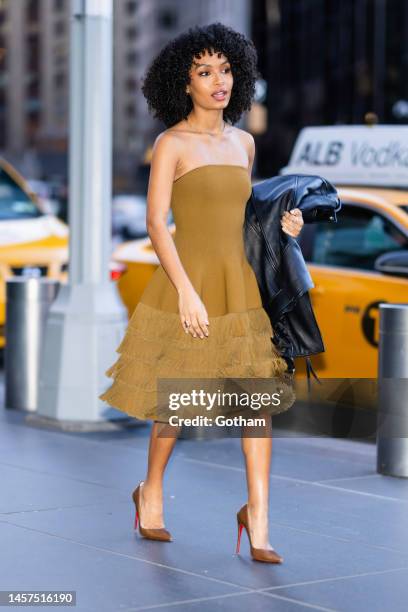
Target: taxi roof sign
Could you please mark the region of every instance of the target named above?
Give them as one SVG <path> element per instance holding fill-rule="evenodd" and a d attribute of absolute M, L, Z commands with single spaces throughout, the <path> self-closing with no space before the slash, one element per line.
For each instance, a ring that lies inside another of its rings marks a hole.
<path fill-rule="evenodd" d="M 301 130 L 296 140 L 288 165 L 282 168 L 278 174 L 290 174 L 294 173 L 319 175 L 334 183 L 345 185 L 372 185 L 397 188 L 408 188 L 408 125 L 376 125 L 372 126 L 360 125 L 306 127 Z"/>

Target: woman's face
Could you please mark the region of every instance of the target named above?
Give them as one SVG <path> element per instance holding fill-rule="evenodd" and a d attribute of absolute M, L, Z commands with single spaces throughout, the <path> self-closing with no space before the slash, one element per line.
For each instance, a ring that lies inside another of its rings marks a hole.
<path fill-rule="evenodd" d="M 228 104 L 230 99 L 233 83 L 233 78 L 230 64 L 226 56 L 220 53 L 214 53 L 210 55 L 207 50 L 200 59 L 194 58 L 192 66 L 190 70 L 190 82 L 187 86 L 187 91 L 190 95 L 193 103 L 198 105 L 207 109 L 224 109 Z"/>

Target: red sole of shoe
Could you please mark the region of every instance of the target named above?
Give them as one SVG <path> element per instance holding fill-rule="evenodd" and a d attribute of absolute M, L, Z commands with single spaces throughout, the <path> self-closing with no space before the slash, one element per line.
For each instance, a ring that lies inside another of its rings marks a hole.
<path fill-rule="evenodd" d="M 240 544 L 241 540 L 242 530 L 244 526 L 242 523 L 238 523 L 238 533 L 236 550 L 236 554 L 238 554 L 240 549 Z"/>

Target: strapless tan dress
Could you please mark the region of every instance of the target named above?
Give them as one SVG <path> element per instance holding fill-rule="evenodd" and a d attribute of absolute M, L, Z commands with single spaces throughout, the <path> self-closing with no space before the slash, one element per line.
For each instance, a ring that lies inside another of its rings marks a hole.
<path fill-rule="evenodd" d="M 255 274 L 246 257 L 244 246 L 243 227 L 246 204 L 251 193 L 251 183 L 247 168 L 242 166 L 227 164 L 208 164 L 192 169 L 174 181 L 171 200 L 171 207 L 176 228 L 174 241 L 184 269 L 204 304 L 210 321 L 208 338 L 194 337 L 184 331 L 179 314 L 177 291 L 160 264 L 154 272 L 129 320 L 124 337 L 116 350 L 119 355 L 115 363 L 106 371 L 106 375 L 113 378 L 112 385 L 98 397 L 116 408 L 140 419 L 166 420 L 157 408 L 157 378 L 267 378 L 281 376 L 287 383 L 285 400 L 268 411 L 273 414 L 286 410 L 295 402 L 292 376 L 287 373 L 287 363 L 278 353 L 272 342 L 273 332 L 269 317 L 263 308 Z"/>

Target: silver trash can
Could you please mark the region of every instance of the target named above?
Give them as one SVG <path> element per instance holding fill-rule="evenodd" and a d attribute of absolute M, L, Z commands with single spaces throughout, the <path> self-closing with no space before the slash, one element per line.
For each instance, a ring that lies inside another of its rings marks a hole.
<path fill-rule="evenodd" d="M 378 374 L 377 448 L 377 472 L 382 474 L 400 477 L 408 477 L 408 304 L 399 304 L 383 303 L 379 305 L 380 317 L 380 332 Z"/>
<path fill-rule="evenodd" d="M 42 341 L 47 315 L 51 304 L 57 295 L 60 285 L 58 280 L 45 277 L 25 277 L 15 276 L 6 280 L 6 317 L 5 376 L 5 402 L 6 408 L 33 412 L 37 410 L 40 360 Z"/>

